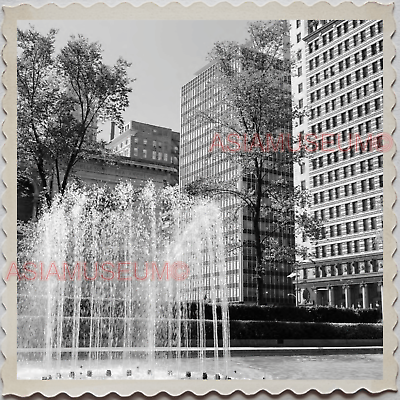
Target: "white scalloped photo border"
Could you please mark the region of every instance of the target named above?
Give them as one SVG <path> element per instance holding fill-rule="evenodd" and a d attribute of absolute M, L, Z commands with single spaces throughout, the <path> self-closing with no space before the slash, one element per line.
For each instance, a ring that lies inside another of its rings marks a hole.
<path fill-rule="evenodd" d="M 395 103 L 395 95 L 392 89 L 395 78 L 395 72 L 391 64 L 396 52 L 391 38 L 395 30 L 392 5 L 369 3 L 359 6 L 347 1 L 334 7 L 325 1 L 309 6 L 299 1 L 286 6 L 272 2 L 260 7 L 252 3 L 245 3 L 235 7 L 225 2 L 211 7 L 203 3 L 195 3 L 186 7 L 178 3 L 171 3 L 162 7 L 150 2 L 137 7 L 125 2 L 112 8 L 101 2 L 87 8 L 77 3 L 62 8 L 52 3 L 39 8 L 26 4 L 14 7 L 2 7 L 5 15 L 2 30 L 6 43 L 3 49 L 3 59 L 6 65 L 2 81 L 7 90 L 2 103 L 6 116 L 3 126 L 3 132 L 6 138 L 2 151 L 6 164 L 2 177 L 6 188 L 2 201 L 7 213 L 2 226 L 6 236 L 2 249 L 6 262 L 3 266 L 3 276 L 6 286 L 2 299 L 6 311 L 2 319 L 2 326 L 6 334 L 1 348 L 6 361 L 2 368 L 3 394 L 26 396 L 38 393 L 51 397 L 63 392 L 74 398 L 88 392 L 96 396 L 104 396 L 112 392 L 124 397 L 138 392 L 150 397 L 162 392 L 175 396 L 188 392 L 198 395 L 204 395 L 213 391 L 225 396 L 237 391 L 250 395 L 263 391 L 276 395 L 288 390 L 298 395 L 314 390 L 324 395 L 339 390 L 348 394 L 364 389 L 373 394 L 396 389 L 397 364 L 393 355 L 398 343 L 393 330 L 397 322 L 397 316 L 393 306 L 398 294 L 393 282 L 397 270 L 393 257 L 397 247 L 393 232 L 396 225 L 396 217 L 393 211 L 396 195 L 393 187 L 396 171 L 392 159 L 396 151 L 395 146 L 384 155 L 384 297 L 383 305 L 384 317 L 384 344 L 383 361 L 384 367 L 383 380 L 242 380 L 211 381 L 179 380 L 164 381 L 102 380 L 87 380 L 65 381 L 58 380 L 38 381 L 17 380 L 17 333 L 16 279 L 5 280 L 6 273 L 12 261 L 16 260 L 16 192 L 16 159 L 16 103 L 17 99 L 16 82 L 16 57 L 17 49 L 16 36 L 17 20 L 54 19 L 86 20 L 99 19 L 133 20 L 138 19 L 192 20 L 201 19 L 220 20 L 305 19 L 334 19 L 384 19 L 384 132 L 393 134 L 395 127 L 395 119 L 392 113 Z"/>

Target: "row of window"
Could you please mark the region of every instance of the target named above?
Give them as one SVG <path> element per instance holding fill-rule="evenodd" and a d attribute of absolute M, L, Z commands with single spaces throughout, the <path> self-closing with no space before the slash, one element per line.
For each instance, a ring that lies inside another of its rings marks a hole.
<path fill-rule="evenodd" d="M 342 264 L 333 264 L 335 265 L 319 266 L 315 267 L 312 269 L 303 268 L 302 272 L 301 279 L 306 279 L 313 278 L 326 277 L 329 272 L 331 276 L 337 276 L 343 275 L 344 269 Z M 379 268 L 379 263 L 375 260 L 371 260 L 366 262 L 365 262 L 363 266 L 358 262 L 354 262 L 347 265 L 346 264 L 347 274 L 359 274 L 362 268 L 366 273 L 371 272 L 378 272 Z M 330 253 L 336 254 L 334 246 L 334 250 Z M 343 298 L 345 296 L 343 291 Z"/>
<path fill-rule="evenodd" d="M 375 177 L 373 177 L 349 184 L 347 184 L 341 187 L 337 187 L 333 189 L 329 189 L 328 191 L 323 191 L 313 194 L 314 205 L 327 201 L 331 201 L 336 199 L 340 199 L 346 197 L 357 195 L 357 193 L 365 193 L 368 191 L 372 191 L 378 187 L 383 188 L 383 175 L 378 175 L 375 182 Z M 370 209 L 375 209 L 375 199 L 371 197 L 370 202 Z M 367 211 L 368 209 L 363 206 L 361 211 Z M 367 205 L 367 201 L 365 204 Z"/>
<path fill-rule="evenodd" d="M 326 97 L 336 92 L 336 90 L 340 90 L 352 84 L 354 78 L 355 82 L 358 82 L 362 79 L 366 79 L 370 74 L 374 74 L 378 72 L 383 70 L 383 60 L 382 58 L 360 69 L 359 69 L 336 81 L 324 86 L 323 91 L 322 88 L 313 91 L 310 95 L 310 100 L 312 104 L 316 101 L 321 100 L 323 93 Z M 299 91 L 302 90 L 299 86 Z"/>
<path fill-rule="evenodd" d="M 331 111 L 335 111 L 339 106 L 342 107 L 351 103 L 354 99 L 359 100 L 364 97 L 368 96 L 370 93 L 374 93 L 379 90 L 383 90 L 383 77 L 382 77 L 371 82 L 365 84 L 359 87 L 344 94 L 340 95 L 340 97 L 325 102 L 323 106 L 321 105 L 310 110 L 310 119 L 312 119 L 321 116 L 323 112 L 328 113 Z M 302 105 L 302 101 L 302 100 L 298 102 Z"/>
<path fill-rule="evenodd" d="M 372 111 L 379 111 L 382 107 L 382 97 L 378 97 L 361 105 L 357 106 L 357 118 L 368 114 Z M 331 109 L 334 110 L 336 109 L 336 99 L 325 103 L 324 107 L 321 105 L 317 107 L 310 110 L 310 120 L 312 120 L 321 116 L 322 116 L 324 109 L 325 114 L 329 113 Z M 354 116 L 353 109 L 346 111 L 340 114 L 340 119 L 341 123 L 345 123 L 352 120 Z M 367 84 L 362 87 L 356 89 L 356 95 L 358 100 L 362 98 L 363 93 L 365 97 L 368 93 Z M 345 94 L 340 99 L 340 106 L 342 107 L 345 102 Z M 326 129 L 330 129 L 330 118 L 326 123 Z M 332 125 L 336 119 L 337 120 L 338 116 L 334 116 L 332 119 Z"/>
<path fill-rule="evenodd" d="M 328 218 L 332 219 L 341 217 L 341 215 L 350 215 L 350 210 L 356 211 L 352 213 L 354 214 L 360 211 L 364 212 L 377 209 L 378 206 L 381 207 L 383 203 L 383 196 L 377 197 L 379 198 L 373 197 L 360 200 L 362 202 L 354 201 L 350 207 L 350 202 L 348 208 L 344 205 L 333 206 L 327 209 L 323 209 L 314 211 L 314 216 L 318 219 L 325 220 Z M 348 212 L 348 214 L 345 213 Z"/>
<path fill-rule="evenodd" d="M 367 39 L 367 32 L 368 34 L 368 38 L 374 37 L 377 33 L 381 33 L 383 30 L 383 22 L 378 20 L 378 23 L 370 26 L 369 32 L 366 29 L 362 31 L 358 34 L 354 35 L 352 40 L 348 39 L 341 43 L 337 44 L 337 54 L 340 55 L 345 51 L 349 51 L 351 47 L 357 47 L 360 43 L 364 43 Z M 324 63 L 334 58 L 336 46 L 329 49 L 323 53 L 321 58 L 319 55 L 309 60 L 309 69 L 312 70 L 315 68 L 319 67 L 320 63 Z M 319 39 L 317 39 L 313 42 L 308 45 L 309 53 L 310 55 L 313 50 L 318 50 L 319 46 Z M 332 39 L 333 41 L 333 32 L 330 30 Z M 340 26 L 336 28 L 340 31 Z M 330 32 L 327 33 L 329 39 Z"/>
<path fill-rule="evenodd" d="M 334 161 L 336 163 L 340 161 L 340 153 L 342 153 L 342 160 L 346 160 L 355 155 L 355 146 L 351 143 L 355 143 L 359 140 L 359 147 L 358 149 L 361 154 L 372 151 L 374 149 L 381 148 L 383 144 L 382 137 L 375 138 L 374 140 L 370 139 L 366 141 L 362 142 L 357 138 L 353 141 L 355 135 L 354 131 L 354 127 L 341 131 L 341 143 L 345 143 L 348 139 L 350 140 L 349 147 L 345 148 L 340 147 L 340 150 L 326 154 L 326 156 L 320 156 L 317 158 L 312 159 L 312 169 L 322 168 L 327 165 L 331 165 Z M 321 139 L 317 142 L 318 149 L 320 150 L 328 148 L 332 145 L 336 146 L 338 142 L 338 134 L 334 134 L 330 137 L 326 137 L 325 140 Z M 379 167 L 383 162 L 383 157 L 381 154 L 378 158 Z"/>
<path fill-rule="evenodd" d="M 314 176 L 312 180 L 313 184 L 313 187 L 322 186 L 325 182 L 325 176 L 328 184 L 329 183 L 343 179 L 345 179 L 350 176 L 354 176 L 360 173 L 365 173 L 368 165 L 368 172 L 373 170 L 373 159 L 369 159 L 368 162 L 372 161 L 371 163 L 367 163 L 367 160 L 362 161 L 358 170 L 356 168 L 356 164 L 348 165 L 342 168 L 342 174 L 340 174 L 340 169 L 336 169 L 327 173 Z M 376 186 L 374 182 L 375 176 L 368 179 L 370 180 L 369 189 L 371 190 L 375 189 Z M 334 196 L 329 193 L 329 200 L 332 200 L 334 198 L 339 198 L 339 188 L 335 188 L 336 195 Z M 378 184 L 381 188 L 383 184 L 383 175 L 379 175 L 379 180 L 382 184 Z M 365 192 L 366 188 L 363 183 L 366 180 L 361 180 L 362 189 L 361 192 Z M 330 189 L 329 192 L 333 191 L 333 189 Z"/>
<path fill-rule="evenodd" d="M 158 152 L 158 158 L 157 156 L 157 152 L 153 150 L 152 155 L 152 159 L 157 160 L 155 159 L 161 160 L 164 158 L 164 161 L 168 162 L 168 154 L 166 153 L 165 152 L 163 157 L 163 152 Z M 147 158 L 147 149 L 143 149 L 142 156 L 145 158 Z M 138 148 L 134 148 L 134 156 L 138 156 Z"/>
<path fill-rule="evenodd" d="M 316 175 L 312 178 L 313 186 L 314 187 L 325 184 L 325 176 L 328 183 L 348 178 L 348 177 L 357 175 L 359 173 L 364 173 L 368 171 L 373 171 L 375 168 L 375 158 L 369 158 L 371 159 L 361 161 L 359 164 L 354 163 L 350 165 L 345 166 L 342 168 L 338 168 L 332 171 L 329 171 L 325 174 Z M 378 156 L 378 168 L 383 168 L 383 156 Z"/>
<path fill-rule="evenodd" d="M 364 133 L 370 133 L 374 130 L 378 130 L 382 128 L 382 117 L 378 116 L 372 120 L 365 121 L 357 125 L 357 130 L 360 135 Z M 338 125 L 338 116 L 333 116 L 332 118 L 328 118 L 325 122 L 325 128 L 327 132 L 332 128 L 336 128 Z M 354 118 L 353 110 L 349 110 L 348 112 L 341 113 L 340 119 L 340 123 L 344 125 L 347 121 L 351 122 Z M 371 111 L 366 107 L 359 106 L 357 109 L 357 118 L 358 118 L 364 115 L 364 111 L 367 116 Z M 321 122 L 311 127 L 311 132 L 314 134 L 323 132 L 323 123 Z M 318 147 L 321 151 L 322 145 Z M 378 107 L 374 109 L 379 109 Z"/>
<path fill-rule="evenodd" d="M 366 21 L 364 20 L 353 20 L 351 21 L 346 21 L 341 24 L 336 26 L 336 34 L 334 37 L 334 28 L 322 36 L 322 46 L 332 42 L 336 38 L 340 37 L 344 34 L 348 33 L 349 29 L 355 29 L 359 25 Z M 383 21 L 379 21 L 378 23 L 370 26 L 370 36 L 373 37 L 377 33 L 381 33 L 383 29 Z M 314 51 L 318 50 L 320 45 L 320 38 L 317 39 L 309 43 L 308 49 L 310 54 Z M 363 31 L 365 36 L 365 29 L 364 31 Z"/>
<path fill-rule="evenodd" d="M 339 150 L 333 151 L 333 149 L 328 153 L 326 155 L 326 163 L 324 163 L 324 156 L 320 156 L 317 158 L 312 159 L 312 171 L 318 168 L 322 168 L 325 166 L 355 157 L 357 153 L 358 154 L 371 153 L 375 151 L 382 151 L 383 143 L 383 136 L 376 137 L 372 138 L 370 134 L 367 140 L 362 140 L 359 134 L 354 142 L 350 142 L 347 147 L 343 147 L 339 144 Z M 321 139 L 317 142 L 312 144 L 308 151 L 313 152 L 311 151 L 321 150 L 326 153 L 328 145 L 323 147 L 323 143 L 327 143 Z M 340 154 L 343 156 L 340 159 Z"/>
<path fill-rule="evenodd" d="M 368 49 L 366 48 L 354 54 L 354 65 L 355 65 L 365 60 L 370 56 L 374 56 L 379 52 L 383 52 L 383 40 L 381 40 L 377 43 L 375 43 L 370 46 L 370 54 L 368 54 Z M 318 84 L 322 81 L 321 78 L 328 79 L 335 75 L 336 71 L 336 64 L 324 69 L 323 73 L 319 72 L 314 75 L 310 77 L 309 81 L 310 87 Z M 344 71 L 345 69 L 349 69 L 352 65 L 350 56 L 345 59 L 337 63 L 337 70 L 339 73 Z"/>
<path fill-rule="evenodd" d="M 325 229 L 324 228 L 323 236 L 324 240 L 327 236 L 328 232 L 330 238 L 340 237 L 344 234 L 348 235 L 361 232 L 361 228 L 363 232 L 367 232 L 372 230 L 376 231 L 378 224 L 376 216 L 371 218 L 366 218 L 362 220 L 357 220 L 341 224 L 332 225 Z"/>
<path fill-rule="evenodd" d="M 350 254 L 376 250 L 378 249 L 378 244 L 376 238 L 365 238 L 367 239 L 350 241 L 342 243 L 333 244 L 329 246 L 317 246 L 315 254 L 316 258 L 323 258 L 332 256 Z"/>
<path fill-rule="evenodd" d="M 348 121 L 352 121 L 355 113 L 358 118 L 369 114 L 373 111 L 379 111 L 382 107 L 382 98 L 378 97 L 372 101 L 369 101 L 361 105 L 358 105 L 355 110 L 351 109 L 346 112 L 342 112 L 340 115 L 340 123 L 344 124 Z M 325 124 L 328 131 L 331 127 L 332 122 L 332 127 L 336 127 L 338 123 L 338 116 L 334 116 L 326 120 Z M 321 116 L 321 112 L 322 106 L 319 106 L 315 109 L 311 109 L 310 116 L 310 120 Z M 329 109 L 329 103 L 325 103 L 325 110 Z M 314 134 L 316 131 L 316 127 L 314 126 Z M 378 127 L 375 129 L 379 129 L 379 125 Z M 353 112 L 356 111 L 356 113 Z"/>

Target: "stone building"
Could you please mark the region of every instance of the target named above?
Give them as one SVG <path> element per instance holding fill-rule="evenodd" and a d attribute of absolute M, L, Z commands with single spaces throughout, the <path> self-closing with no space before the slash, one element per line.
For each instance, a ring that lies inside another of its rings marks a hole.
<path fill-rule="evenodd" d="M 101 186 L 106 185 L 113 187 L 120 182 L 129 181 L 139 187 L 144 185 L 148 180 L 152 180 L 156 187 L 162 187 L 168 184 L 173 185 L 178 184 L 179 144 L 179 133 L 167 128 L 132 121 L 116 136 L 116 127 L 112 123 L 111 130 L 111 140 L 107 147 L 113 150 L 118 154 L 111 160 L 98 156 L 76 163 L 71 178 L 88 185 L 96 184 Z M 40 181 L 33 179 L 29 181 L 19 181 L 18 186 L 17 216 L 18 220 L 26 221 L 36 216 L 38 205 L 40 189 Z"/>
<path fill-rule="evenodd" d="M 308 109 L 308 115 L 300 119 L 293 132 L 296 139 L 312 142 L 314 151 L 309 151 L 300 166 L 295 166 L 295 183 L 310 190 L 311 198 L 310 212 L 323 220 L 324 227 L 321 240 L 312 243 L 301 237 L 297 238 L 298 243 L 309 246 L 315 255 L 307 260 L 299 260 L 300 265 L 295 283 L 298 303 L 350 307 L 376 307 L 382 305 L 383 261 L 382 231 L 383 227 L 383 138 L 383 22 L 372 20 L 317 20 L 303 21 L 292 21 L 291 39 L 298 62 L 296 75 L 292 80 L 292 93 L 299 109 Z"/>

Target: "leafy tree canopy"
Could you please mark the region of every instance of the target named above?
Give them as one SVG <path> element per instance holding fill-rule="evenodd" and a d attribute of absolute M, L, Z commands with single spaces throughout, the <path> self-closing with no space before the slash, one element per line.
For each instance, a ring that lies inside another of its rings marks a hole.
<path fill-rule="evenodd" d="M 238 243 L 235 238 L 230 245 L 243 247 L 245 253 L 252 254 L 251 248 L 255 249 L 256 261 L 254 276 L 257 282 L 257 303 L 263 304 L 263 276 L 267 270 L 287 262 L 293 266 L 297 255 L 306 258 L 310 255 L 306 246 L 297 246 L 287 237 L 296 233 L 313 238 L 319 237 L 320 221 L 316 220 L 305 211 L 310 200 L 306 191 L 293 185 L 293 164 L 300 161 L 303 153 L 290 151 L 293 147 L 292 126 L 303 112 L 293 105 L 290 84 L 291 75 L 294 70 L 294 58 L 291 54 L 287 21 L 252 22 L 248 28 L 249 38 L 245 44 L 227 41 L 216 43 L 209 56 L 210 61 L 216 65 L 216 74 L 207 88 L 215 94 L 215 100 L 205 107 L 201 105 L 193 117 L 198 126 L 209 126 L 213 142 L 218 139 L 218 144 L 209 151 L 210 165 L 217 162 L 232 166 L 234 171 L 232 179 L 206 173 L 187 187 L 188 193 L 236 198 L 236 207 L 231 207 L 231 218 L 237 221 L 237 209 L 244 209 L 250 217 L 254 234 L 248 242 Z M 261 220 L 268 221 L 267 227 Z"/>
<path fill-rule="evenodd" d="M 32 25 L 27 31 L 18 30 L 17 81 L 18 98 L 17 109 L 18 156 L 18 179 L 37 178 L 47 205 L 51 204 L 55 192 L 64 193 L 70 180 L 73 169 L 77 162 L 106 152 L 103 143 L 96 141 L 97 121 L 113 120 L 122 125 L 123 121 L 122 114 L 129 104 L 129 94 L 132 90 L 127 70 L 130 64 L 120 57 L 112 67 L 103 63 L 101 44 L 89 42 L 83 35 L 72 36 L 66 45 L 56 54 L 55 48 L 56 30 L 52 29 L 45 35 L 38 33 Z"/>

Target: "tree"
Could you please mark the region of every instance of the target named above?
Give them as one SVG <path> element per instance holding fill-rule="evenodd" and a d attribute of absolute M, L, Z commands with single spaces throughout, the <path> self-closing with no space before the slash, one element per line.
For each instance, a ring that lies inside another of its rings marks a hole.
<path fill-rule="evenodd" d="M 251 240 L 240 244 L 248 254 L 255 248 L 256 261 L 254 273 L 257 284 L 257 304 L 263 304 L 263 276 L 268 268 L 272 269 L 276 264 L 285 262 L 293 266 L 297 256 L 308 257 L 308 247 L 293 244 L 294 233 L 317 239 L 320 229 L 320 222 L 307 214 L 304 208 L 309 201 L 309 196 L 303 189 L 293 185 L 293 164 L 299 161 L 305 153 L 292 151 L 294 144 L 290 134 L 293 123 L 302 113 L 293 106 L 290 87 L 290 77 L 293 66 L 289 43 L 287 21 L 274 21 L 274 23 L 257 22 L 249 25 L 250 38 L 244 45 L 233 42 L 216 42 L 210 56 L 210 61 L 216 64 L 218 73 L 210 84 L 217 96 L 215 104 L 206 110 L 200 110 L 196 116 L 197 124 L 211 124 L 215 133 L 209 156 L 218 162 L 226 162 L 235 167 L 236 175 L 228 181 L 225 177 L 205 176 L 188 185 L 187 190 L 193 194 L 204 194 L 214 196 L 233 196 L 237 201 L 237 207 L 243 209 L 251 221 L 254 234 Z"/>
<path fill-rule="evenodd" d="M 67 44 L 56 55 L 54 45 L 57 31 L 53 29 L 46 35 L 42 35 L 31 26 L 27 31 L 18 30 L 17 83 L 18 98 L 17 109 L 18 158 L 18 179 L 29 179 L 35 176 L 39 177 L 41 189 L 47 205 L 51 204 L 54 193 L 58 192 L 63 195 L 71 178 L 73 169 L 77 162 L 105 152 L 104 145 L 96 140 L 97 121 L 111 119 L 122 125 L 122 113 L 129 104 L 128 94 L 133 90 L 129 86 L 132 81 L 127 75 L 128 62 L 120 58 L 114 66 L 108 66 L 103 63 L 101 46 L 97 43 L 91 43 L 81 35 L 71 37 Z"/>

